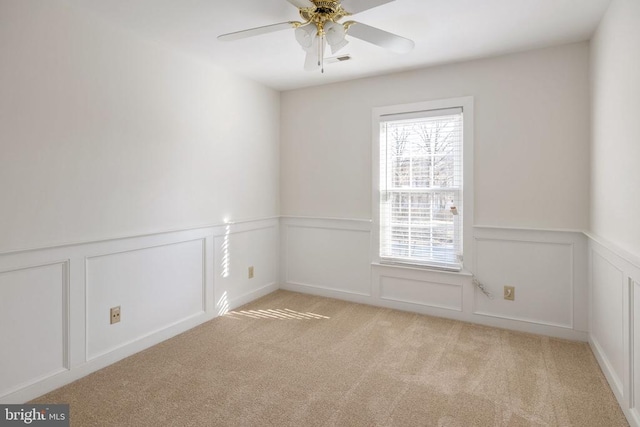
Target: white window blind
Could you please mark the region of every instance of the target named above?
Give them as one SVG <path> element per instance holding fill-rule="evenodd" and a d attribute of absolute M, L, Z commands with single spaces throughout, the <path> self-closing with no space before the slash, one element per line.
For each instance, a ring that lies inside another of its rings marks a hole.
<path fill-rule="evenodd" d="M 463 108 L 451 108 L 380 116 L 380 261 L 418 264 L 460 271 L 462 262 L 463 219 Z"/>

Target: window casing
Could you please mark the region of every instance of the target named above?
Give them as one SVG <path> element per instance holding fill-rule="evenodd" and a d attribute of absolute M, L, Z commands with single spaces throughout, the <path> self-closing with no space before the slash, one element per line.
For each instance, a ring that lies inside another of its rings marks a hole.
<path fill-rule="evenodd" d="M 472 173 L 471 162 L 472 98 L 456 99 L 374 109 L 374 198 L 374 261 L 385 263 L 406 264 L 458 271 L 463 268 L 463 253 L 469 243 L 472 220 L 472 194 L 471 181 Z"/>

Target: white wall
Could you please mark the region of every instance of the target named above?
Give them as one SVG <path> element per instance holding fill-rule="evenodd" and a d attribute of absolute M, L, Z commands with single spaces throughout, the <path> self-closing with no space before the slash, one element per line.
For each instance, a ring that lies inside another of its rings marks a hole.
<path fill-rule="evenodd" d="M 585 229 L 588 225 L 589 141 L 588 43 L 571 45 L 336 84 L 286 92 L 282 96 L 281 187 L 281 210 L 283 215 L 365 219 L 371 219 L 371 111 L 374 107 L 472 95 L 475 101 L 475 224 L 505 227 L 522 227 L 564 229 Z"/>
<path fill-rule="evenodd" d="M 592 126 L 593 132 L 592 153 L 591 206 L 592 212 L 591 231 L 640 258 L 640 189 L 640 169 L 638 162 L 640 155 L 640 72 L 640 2 L 632 0 L 616 0 L 611 5 L 592 42 Z"/>
<path fill-rule="evenodd" d="M 279 93 L 235 76 L 194 57 L 139 39 L 72 8 L 64 1 L 2 0 L 0 7 L 0 167 L 0 252 L 173 230 L 222 223 L 224 218 L 236 220 L 270 217 L 278 214 L 278 185 Z"/>
<path fill-rule="evenodd" d="M 283 288 L 503 327 L 582 340 L 587 338 L 588 292 L 586 272 L 587 252 L 585 235 L 578 231 L 587 227 L 589 220 L 589 48 L 587 42 L 288 92 L 282 94 L 281 187 L 281 284 Z M 474 98 L 474 171 L 475 225 L 470 246 L 465 248 L 465 266 L 469 271 L 457 274 L 371 264 L 371 232 L 372 108 L 463 96 Z M 473 286 L 470 273 L 480 280 L 495 297 L 490 300 Z M 516 300 L 512 302 L 501 299 L 504 285 L 516 286 Z"/>
<path fill-rule="evenodd" d="M 203 322 L 277 288 L 278 244 L 279 92 L 232 75 L 198 59 L 140 39 L 70 7 L 66 1 L 0 0 L 0 343 L 0 402 L 20 403 L 33 398 Z M 109 309 L 120 305 L 122 322 L 109 325 Z M 255 278 L 248 278 L 247 267 L 255 268 Z"/>
<path fill-rule="evenodd" d="M 615 394 L 631 425 L 640 426 L 640 223 L 640 169 L 637 164 L 640 157 L 640 66 L 640 2 L 633 0 L 613 0 L 592 41 L 591 50 L 592 136 L 591 153 L 591 225 L 589 249 L 590 309 L 590 343 Z"/>

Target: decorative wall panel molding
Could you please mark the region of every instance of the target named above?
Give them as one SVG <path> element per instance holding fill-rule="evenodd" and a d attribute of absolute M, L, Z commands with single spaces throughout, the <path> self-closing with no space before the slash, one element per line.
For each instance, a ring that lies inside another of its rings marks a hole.
<path fill-rule="evenodd" d="M 472 270 L 494 295 L 493 299 L 488 298 L 473 286 L 471 271 L 455 273 L 389 264 L 372 264 L 371 222 L 367 220 L 288 217 L 281 220 L 281 288 L 387 307 L 524 331 L 587 341 L 587 261 L 586 238 L 581 232 L 477 227 L 474 232 L 476 247 Z M 516 286 L 516 301 L 505 301 L 501 298 L 503 285 Z"/>
<path fill-rule="evenodd" d="M 0 403 L 23 403 L 128 356 L 160 342 L 277 289 L 279 221 L 276 217 L 201 228 L 72 245 L 0 254 L 0 322 L 11 328 L 0 328 L 0 340 L 16 341 L 17 346 L 3 346 L 0 352 Z M 221 243 L 227 240 L 227 256 L 231 257 L 232 267 L 223 278 L 218 263 L 223 257 Z M 121 322 L 113 325 L 109 324 L 109 308 L 121 306 Z M 254 266 L 255 277 L 247 279 L 247 266 Z M 218 305 L 224 296 L 224 310 Z"/>
<path fill-rule="evenodd" d="M 579 232 L 526 230 L 479 227 L 475 229 L 476 257 L 471 263 L 480 280 L 494 293 L 494 299 L 489 299 L 472 285 L 472 271 L 456 273 L 393 265 L 371 264 L 371 222 L 367 220 L 283 217 L 225 224 L 197 229 L 5 254 L 0 254 L 0 293 L 5 292 L 9 300 L 15 300 L 22 290 L 20 283 L 39 283 L 49 289 L 55 289 L 57 302 L 43 314 L 60 319 L 51 347 L 55 356 L 43 363 L 37 359 L 32 367 L 16 349 L 0 357 L 22 376 L 8 379 L 9 386 L 0 391 L 0 403 L 19 403 L 31 399 L 280 288 L 517 330 L 579 340 L 587 340 L 587 239 Z M 16 330 L 44 334 L 49 324 L 34 315 L 21 320 Z M 506 282 L 517 287 L 515 304 L 502 300 L 501 288 Z M 115 325 L 108 325 L 108 308 L 121 305 L 123 321 Z M 518 304 L 531 300 L 525 317 L 520 310 L 509 311 Z M 554 299 L 553 304 L 543 304 L 544 297 Z M 248 267 L 253 267 L 254 277 L 249 279 Z M 156 317 L 150 311 L 159 309 L 162 313 Z"/>
<path fill-rule="evenodd" d="M 573 302 L 575 281 L 573 275 L 574 243 L 533 241 L 525 240 L 480 238 L 476 237 L 474 241 L 476 246 L 476 261 L 474 271 L 475 276 L 486 285 L 489 291 L 501 298 L 490 300 L 481 293 L 477 293 L 474 302 L 474 314 L 573 329 L 574 306 Z M 504 286 L 515 286 L 515 300 L 511 301 L 502 299 Z"/>
<path fill-rule="evenodd" d="M 630 364 L 629 368 L 630 372 L 629 391 L 629 397 L 630 413 L 636 426 L 640 426 L 640 282 L 630 277 L 629 278 L 629 284 L 631 305 L 630 317 L 629 344 L 630 352 L 629 356 Z"/>
<path fill-rule="evenodd" d="M 589 234 L 589 258 L 590 310 L 589 322 L 590 326 L 589 341 L 593 351 L 620 405 L 632 426 L 640 426 L 640 343 L 640 262 L 634 257 L 614 245 L 595 236 Z"/>
<path fill-rule="evenodd" d="M 604 256 L 600 252 L 592 251 L 591 256 L 591 275 L 592 297 L 591 328 L 590 333 L 593 341 L 600 350 L 606 364 L 610 369 L 615 388 L 619 393 L 623 393 L 624 363 L 624 334 L 623 330 L 624 320 L 624 307 L 626 302 L 624 272 L 613 264 Z"/>
<path fill-rule="evenodd" d="M 58 262 L 0 271 L 0 343 L 0 396 L 8 394 L 46 379 L 68 370 L 69 366 L 68 349 L 69 342 L 68 313 L 68 261 Z"/>
<path fill-rule="evenodd" d="M 454 284 L 431 282 L 382 275 L 379 277 L 380 289 L 380 298 L 384 300 L 421 305 L 428 307 L 457 311 L 462 312 L 462 284 Z"/>
<path fill-rule="evenodd" d="M 88 361 L 124 345 L 196 315 L 204 313 L 206 288 L 204 264 L 205 260 L 205 239 L 194 240 L 144 248 L 87 258 L 85 289 L 87 313 L 86 333 Z M 121 307 L 121 319 L 119 323 L 111 325 L 109 316 L 110 307 Z"/>
<path fill-rule="evenodd" d="M 285 219 L 282 224 L 283 258 L 287 262 L 283 265 L 284 283 L 305 289 L 314 288 L 318 290 L 332 291 L 366 297 L 371 295 L 369 250 L 370 240 L 369 223 L 350 220 L 327 220 Z"/>

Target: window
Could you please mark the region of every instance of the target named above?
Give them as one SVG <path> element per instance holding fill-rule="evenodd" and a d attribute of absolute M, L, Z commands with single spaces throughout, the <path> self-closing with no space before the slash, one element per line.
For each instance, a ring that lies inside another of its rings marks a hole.
<path fill-rule="evenodd" d="M 471 217 L 465 214 L 468 201 L 465 175 L 471 170 L 465 166 L 465 142 L 469 126 L 465 126 L 470 107 L 465 111 L 464 104 L 470 105 L 470 99 L 464 98 L 464 103 L 457 103 L 452 100 L 379 109 L 374 113 L 375 128 L 378 143 L 375 149 L 377 156 L 374 172 L 376 179 L 374 194 L 377 224 L 377 257 L 380 262 L 402 263 L 454 270 L 462 269 L 465 229 L 466 221 Z"/>

